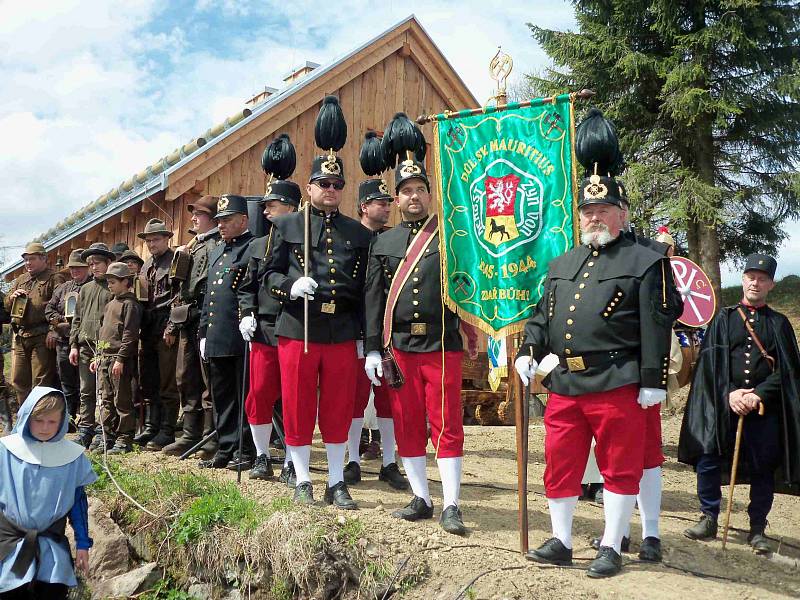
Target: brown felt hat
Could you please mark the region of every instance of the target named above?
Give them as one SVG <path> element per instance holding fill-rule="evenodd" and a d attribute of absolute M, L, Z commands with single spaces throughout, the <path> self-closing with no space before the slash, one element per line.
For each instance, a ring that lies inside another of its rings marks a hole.
<path fill-rule="evenodd" d="M 46 255 L 46 250 L 43 244 L 39 242 L 31 242 L 25 247 L 24 251 L 21 256 L 24 258 L 26 255 L 33 254 Z"/>
<path fill-rule="evenodd" d="M 90 244 L 89 248 L 81 252 L 81 258 L 84 262 L 91 256 L 96 255 L 101 256 L 108 260 L 112 261 L 116 261 L 116 256 L 113 252 L 109 250 L 108 246 L 101 242 Z"/>
<path fill-rule="evenodd" d="M 157 234 L 171 237 L 175 234 L 171 230 L 167 229 L 166 224 L 160 219 L 153 218 L 149 220 L 145 226 L 144 231 L 137 234 L 140 239 L 145 239 L 149 235 Z"/>
<path fill-rule="evenodd" d="M 217 212 L 217 206 L 219 199 L 217 196 L 205 195 L 193 203 L 192 203 L 187 206 L 188 212 L 192 213 L 196 210 L 206 213 L 213 217 Z"/>
<path fill-rule="evenodd" d="M 134 260 L 138 262 L 141 267 L 144 263 L 144 261 L 135 251 L 128 249 L 121 254 L 118 260 L 122 262 L 129 260 Z"/>
<path fill-rule="evenodd" d="M 80 248 L 72 251 L 70 253 L 67 265 L 66 266 L 67 268 L 76 267 L 88 267 L 87 263 L 80 257 L 84 249 Z"/>
<path fill-rule="evenodd" d="M 114 277 L 120 279 L 128 277 L 132 277 L 134 274 L 130 269 L 126 263 L 120 262 L 112 262 L 109 266 L 105 274 L 106 277 Z"/>

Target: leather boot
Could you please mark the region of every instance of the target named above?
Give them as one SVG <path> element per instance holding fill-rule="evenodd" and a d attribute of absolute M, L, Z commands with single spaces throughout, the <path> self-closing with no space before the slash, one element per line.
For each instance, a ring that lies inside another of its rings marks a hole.
<path fill-rule="evenodd" d="M 707 540 L 716 538 L 718 529 L 718 523 L 716 519 L 707 515 L 703 515 L 698 523 L 694 526 L 685 530 L 684 535 L 690 539 L 699 540 Z"/>
<path fill-rule="evenodd" d="M 203 413 L 199 412 L 184 412 L 183 419 L 183 429 L 182 436 L 174 442 L 162 448 L 162 452 L 168 455 L 179 456 L 197 444 L 201 439 L 203 427 Z"/>
<path fill-rule="evenodd" d="M 203 430 L 201 439 L 203 439 L 212 433 L 216 428 L 213 415 L 213 409 L 204 409 L 203 416 Z M 214 457 L 218 449 L 218 440 L 216 435 L 201 448 L 201 456 L 208 458 Z"/>
<path fill-rule="evenodd" d="M 160 422 L 161 407 L 160 404 L 150 402 L 144 406 L 144 427 L 141 433 L 133 438 L 133 443 L 141 446 L 145 445 L 154 438 L 158 431 Z"/>
<path fill-rule="evenodd" d="M 146 446 L 146 450 L 151 451 L 160 451 L 166 446 L 175 442 L 175 431 L 179 408 L 178 403 L 162 406 L 162 408 L 159 431 L 156 435 Z"/>

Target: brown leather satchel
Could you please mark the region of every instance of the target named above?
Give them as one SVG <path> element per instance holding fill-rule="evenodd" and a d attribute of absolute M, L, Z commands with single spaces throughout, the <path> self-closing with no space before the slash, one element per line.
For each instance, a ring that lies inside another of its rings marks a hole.
<path fill-rule="evenodd" d="M 383 375 L 383 378 L 388 385 L 393 388 L 399 388 L 405 383 L 405 379 L 401 369 L 397 363 L 392 351 L 391 346 L 389 346 L 382 351 L 382 358 L 381 363 Z"/>

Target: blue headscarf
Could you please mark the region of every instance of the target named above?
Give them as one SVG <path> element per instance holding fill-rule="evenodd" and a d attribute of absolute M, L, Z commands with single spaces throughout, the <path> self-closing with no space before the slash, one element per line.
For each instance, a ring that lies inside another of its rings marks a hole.
<path fill-rule="evenodd" d="M 6 518 L 24 529 L 43 531 L 70 512 L 73 506 L 78 488 L 93 483 L 97 478 L 81 446 L 65 439 L 68 426 L 68 416 L 65 409 L 60 430 L 52 439 L 42 443 L 31 436 L 29 420 L 35 406 L 47 393 L 63 395 L 60 391 L 46 387 L 35 387 L 19 410 L 17 423 L 11 435 L 0 439 L 0 510 Z M 20 587 L 34 579 L 71 586 L 77 585 L 69 550 L 45 537 L 38 537 L 39 559 L 30 566 L 24 577 L 19 578 L 10 571 L 22 544 L 20 540 L 17 549 L 0 562 L 0 593 Z"/>

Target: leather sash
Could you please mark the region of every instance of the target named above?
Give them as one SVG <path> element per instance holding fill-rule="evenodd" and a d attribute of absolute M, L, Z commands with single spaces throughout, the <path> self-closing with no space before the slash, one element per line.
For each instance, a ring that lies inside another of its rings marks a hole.
<path fill-rule="evenodd" d="M 382 348 L 387 348 L 391 345 L 393 315 L 401 291 L 413 270 L 434 238 L 438 228 L 438 216 L 434 213 L 428 219 L 409 245 L 403 258 L 394 274 L 388 294 L 383 319 Z"/>
<path fill-rule="evenodd" d="M 762 356 L 770 366 L 772 371 L 774 372 L 776 368 L 776 362 L 774 358 L 768 354 L 765 348 L 753 329 L 748 320 L 746 315 L 740 305 L 737 310 L 743 321 L 746 329 L 752 338 Z"/>

